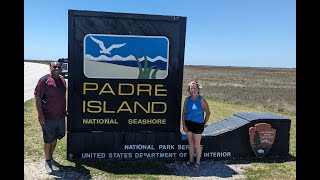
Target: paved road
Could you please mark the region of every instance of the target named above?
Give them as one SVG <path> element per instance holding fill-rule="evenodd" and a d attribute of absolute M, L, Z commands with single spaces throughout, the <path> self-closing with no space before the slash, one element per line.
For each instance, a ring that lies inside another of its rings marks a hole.
<path fill-rule="evenodd" d="M 26 102 L 28 100 L 33 98 L 34 97 L 33 92 L 34 94 L 34 89 L 38 81 L 43 75 L 51 73 L 50 72 L 49 65 L 37 63 L 28 62 L 24 62 L 24 102 Z"/>

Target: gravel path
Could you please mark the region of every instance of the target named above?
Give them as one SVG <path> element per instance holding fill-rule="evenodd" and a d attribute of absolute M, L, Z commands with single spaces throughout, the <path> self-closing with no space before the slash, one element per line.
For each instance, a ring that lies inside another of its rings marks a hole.
<path fill-rule="evenodd" d="M 195 168 L 191 165 L 185 165 L 181 162 L 176 162 L 168 165 L 168 167 L 172 168 L 176 170 L 175 172 L 177 176 L 186 176 L 190 177 L 187 179 L 197 180 L 199 179 L 204 180 L 202 179 L 209 180 L 230 180 L 239 179 L 243 178 L 242 171 L 243 173 L 243 168 L 251 165 L 244 162 L 235 164 L 229 163 L 231 162 L 227 160 L 221 161 L 206 160 L 208 161 L 202 161 L 201 165 L 199 168 Z"/>
<path fill-rule="evenodd" d="M 223 161 L 218 161 L 208 160 L 202 162 L 201 166 L 197 169 L 190 165 L 186 166 L 180 161 L 166 165 L 170 168 L 174 169 L 177 176 L 188 176 L 187 180 L 188 179 L 193 180 L 203 179 L 208 180 L 230 180 L 239 179 L 243 178 L 242 172 L 244 167 L 250 166 L 251 165 L 244 162 L 239 162 L 235 164 L 229 163 L 231 162 L 227 160 Z M 96 175 L 94 176 L 90 175 L 90 172 L 82 173 L 75 171 L 75 167 L 69 166 L 65 166 L 60 170 L 54 167 L 55 172 L 51 175 L 45 174 L 44 161 L 39 160 L 24 159 L 24 180 L 32 180 L 55 179 L 79 179 L 86 180 L 93 179 L 97 180 L 104 179 L 103 175 Z"/>
<path fill-rule="evenodd" d="M 74 167 L 64 167 L 63 170 L 59 170 L 59 168 L 53 167 L 54 171 L 52 175 L 49 175 L 45 173 L 44 161 L 38 160 L 37 161 L 28 159 L 24 159 L 24 179 L 27 180 L 42 180 L 47 179 L 45 180 L 52 179 L 79 179 L 83 180 L 96 179 L 104 179 L 106 178 L 98 177 L 93 178 L 89 175 L 87 175 L 83 173 L 76 172 Z"/>

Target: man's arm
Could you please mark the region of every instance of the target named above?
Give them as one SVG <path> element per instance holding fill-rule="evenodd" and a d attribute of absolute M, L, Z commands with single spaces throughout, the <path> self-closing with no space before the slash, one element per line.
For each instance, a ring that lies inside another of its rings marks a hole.
<path fill-rule="evenodd" d="M 42 102 L 41 97 L 40 97 L 36 95 L 35 97 L 37 112 L 38 110 L 38 119 L 40 124 L 44 124 L 45 120 L 45 119 L 42 108 Z"/>

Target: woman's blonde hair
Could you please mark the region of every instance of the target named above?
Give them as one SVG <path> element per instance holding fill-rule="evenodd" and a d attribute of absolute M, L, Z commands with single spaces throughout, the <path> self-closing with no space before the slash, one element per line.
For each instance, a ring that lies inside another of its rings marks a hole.
<path fill-rule="evenodd" d="M 190 86 L 194 84 L 196 84 L 197 87 L 199 91 L 198 90 L 198 94 L 200 94 L 200 89 L 202 89 L 202 85 L 197 82 L 199 81 L 191 81 L 188 85 L 187 90 L 190 94 Z"/>

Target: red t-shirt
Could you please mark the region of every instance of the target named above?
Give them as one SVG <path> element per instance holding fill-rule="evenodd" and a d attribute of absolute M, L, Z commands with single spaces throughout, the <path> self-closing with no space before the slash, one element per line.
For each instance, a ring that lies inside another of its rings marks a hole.
<path fill-rule="evenodd" d="M 48 74 L 39 79 L 33 95 L 41 97 L 42 101 L 42 107 L 45 118 L 45 120 L 55 120 L 62 119 L 65 117 L 66 113 L 66 82 L 64 78 L 60 74 L 60 78 L 55 79 L 49 74 Z"/>

